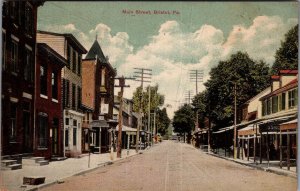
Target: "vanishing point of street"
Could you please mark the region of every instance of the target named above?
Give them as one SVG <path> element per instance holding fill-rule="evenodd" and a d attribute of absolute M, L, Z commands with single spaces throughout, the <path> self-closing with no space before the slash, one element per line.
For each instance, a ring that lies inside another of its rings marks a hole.
<path fill-rule="evenodd" d="M 254 169 L 222 159 L 209 155 L 196 149 L 189 145 L 172 141 L 163 141 L 162 143 L 155 146 L 142 154 L 123 160 L 117 162 L 111 165 L 99 168 L 89 173 L 68 178 L 63 183 L 44 188 L 43 190 L 90 190 L 113 191 L 122 190 L 126 191 L 147 190 L 168 190 L 172 191 L 205 190 L 238 190 L 257 191 L 296 190 L 297 180 L 293 178 L 279 175 Z"/>

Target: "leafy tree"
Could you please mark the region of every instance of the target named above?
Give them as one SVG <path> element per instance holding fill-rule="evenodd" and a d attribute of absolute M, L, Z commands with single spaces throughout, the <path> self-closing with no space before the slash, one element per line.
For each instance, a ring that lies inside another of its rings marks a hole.
<path fill-rule="evenodd" d="M 208 106 L 207 102 L 208 98 L 207 95 L 207 91 L 204 91 L 199 93 L 193 98 L 192 102 L 192 106 L 195 108 L 195 112 L 196 114 L 198 110 L 198 122 L 200 126 L 200 127 L 204 127 L 204 121 L 206 116 L 207 118 L 208 114 Z"/>
<path fill-rule="evenodd" d="M 133 110 L 138 113 L 140 105 L 141 97 L 142 95 L 142 100 L 141 107 L 142 111 L 144 114 L 148 114 L 149 110 L 149 87 L 150 87 L 150 110 L 153 110 L 160 106 L 162 106 L 164 103 L 164 95 L 158 93 L 158 90 L 159 86 L 158 85 L 154 86 L 148 86 L 146 89 L 146 92 L 143 91 L 142 93 L 141 88 L 139 86 L 133 94 Z"/>
<path fill-rule="evenodd" d="M 157 122 L 156 124 L 158 132 L 159 133 L 163 136 L 167 133 L 171 120 L 169 118 L 167 114 L 166 108 L 161 109 L 163 110 L 159 109 L 157 111 L 156 118 Z"/>
<path fill-rule="evenodd" d="M 247 53 L 238 52 L 231 56 L 227 61 L 223 61 L 219 62 L 218 66 L 211 69 L 210 74 L 210 78 L 205 84 L 207 90 L 206 97 L 209 99 L 206 99 L 206 111 L 211 120 L 216 126 L 216 128 L 227 126 L 233 124 L 234 104 L 234 91 L 235 83 L 237 88 L 236 92 L 237 100 L 237 106 L 245 102 L 266 88 L 269 84 L 269 68 L 263 61 L 255 62 L 249 57 Z"/>
<path fill-rule="evenodd" d="M 174 131 L 182 135 L 183 133 L 185 136 L 186 132 L 189 136 L 194 127 L 194 113 L 193 109 L 190 105 L 186 104 L 180 108 L 175 113 L 172 124 L 174 128 Z"/>
<path fill-rule="evenodd" d="M 277 74 L 281 69 L 297 69 L 298 67 L 298 25 L 296 25 L 285 34 L 285 39 L 282 43 L 281 41 L 281 46 L 276 52 L 275 57 L 275 61 L 272 67 L 271 73 L 273 74 Z"/>

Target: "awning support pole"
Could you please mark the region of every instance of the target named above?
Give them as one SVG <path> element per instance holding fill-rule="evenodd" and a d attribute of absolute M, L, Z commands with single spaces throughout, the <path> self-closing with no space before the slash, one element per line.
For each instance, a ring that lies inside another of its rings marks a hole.
<path fill-rule="evenodd" d="M 249 140 L 250 140 L 248 135 L 247 144 L 247 161 L 249 161 L 249 157 L 250 147 L 249 142 L 250 144 Z"/>
<path fill-rule="evenodd" d="M 279 145 L 280 149 L 280 168 L 282 168 L 282 133 L 280 129 L 280 147 Z"/>
<path fill-rule="evenodd" d="M 242 139 L 242 160 L 244 160 L 244 139 Z"/>
<path fill-rule="evenodd" d="M 269 158 L 270 160 L 269 153 L 270 155 L 269 151 L 270 153 L 269 147 L 269 143 L 268 130 L 267 131 L 266 143 L 267 149 L 267 159 L 268 169 L 269 167 Z"/>
<path fill-rule="evenodd" d="M 262 164 L 262 147 L 263 141 L 262 132 L 260 132 L 260 164 Z"/>
<path fill-rule="evenodd" d="M 287 134 L 287 169 L 290 170 L 290 134 Z M 289 130 L 286 131 L 289 132 Z"/>

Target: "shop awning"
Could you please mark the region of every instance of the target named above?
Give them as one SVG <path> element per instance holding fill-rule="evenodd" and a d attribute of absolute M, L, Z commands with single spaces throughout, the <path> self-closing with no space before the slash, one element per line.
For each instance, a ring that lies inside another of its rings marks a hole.
<path fill-rule="evenodd" d="M 89 128 L 97 127 L 100 128 L 109 128 L 109 124 L 105 121 L 107 120 L 95 120 L 89 123 Z"/>
<path fill-rule="evenodd" d="M 133 128 L 123 125 L 122 126 L 122 132 L 135 132 L 138 130 L 134 128 Z M 116 126 L 116 131 L 120 130 L 119 129 L 119 125 Z"/>
<path fill-rule="evenodd" d="M 281 131 L 292 130 L 296 130 L 297 128 L 298 123 L 298 119 L 293 119 L 295 120 L 291 120 L 287 122 L 280 124 L 280 129 Z"/>
<path fill-rule="evenodd" d="M 249 125 L 246 127 L 242 129 L 238 130 L 238 136 L 252 135 L 256 134 L 257 131 L 259 134 L 259 127 L 254 124 L 250 124 L 252 125 Z"/>

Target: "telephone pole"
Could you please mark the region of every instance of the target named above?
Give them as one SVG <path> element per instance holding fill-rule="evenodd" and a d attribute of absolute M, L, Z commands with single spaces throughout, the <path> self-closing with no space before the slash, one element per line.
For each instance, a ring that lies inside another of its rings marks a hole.
<path fill-rule="evenodd" d="M 196 84 L 196 94 L 198 94 L 198 82 L 203 82 L 203 70 L 190 70 L 190 80 L 191 82 L 195 82 Z"/>
<path fill-rule="evenodd" d="M 191 103 L 191 96 L 193 92 L 190 90 L 187 92 L 186 91 L 185 99 L 186 99 L 188 104 L 190 105 Z"/>
<path fill-rule="evenodd" d="M 124 87 L 130 87 L 129 85 L 125 85 L 125 80 L 128 79 L 134 79 L 132 78 L 126 78 L 122 76 L 123 77 L 113 78 L 119 80 L 119 85 L 114 87 L 120 87 L 121 89 L 121 90 L 118 94 L 120 102 L 119 108 L 119 112 L 118 125 L 119 126 L 118 131 L 118 135 L 117 152 L 117 158 L 121 158 L 122 140 L 122 126 L 123 120 L 122 116 L 123 108 L 123 99 Z"/>
<path fill-rule="evenodd" d="M 141 68 L 133 68 L 137 71 L 133 72 L 135 73 L 135 81 L 140 81 L 141 83 L 141 87 L 139 107 L 139 121 L 137 129 L 136 142 L 136 152 L 138 152 L 139 141 L 140 137 L 139 136 L 142 123 L 142 111 L 143 91 L 143 86 L 144 82 L 148 82 L 151 83 L 152 70 L 151 69 Z M 146 80 L 144 79 L 148 79 L 148 81 Z"/>
<path fill-rule="evenodd" d="M 235 118 L 237 118 L 236 114 L 237 116 L 237 103 L 236 105 L 237 100 L 235 99 L 237 99 L 236 92 L 236 83 L 234 83 L 234 159 L 238 158 L 237 157 L 237 142 L 236 144 L 237 138 L 237 130 L 236 125 L 237 119 Z"/>

